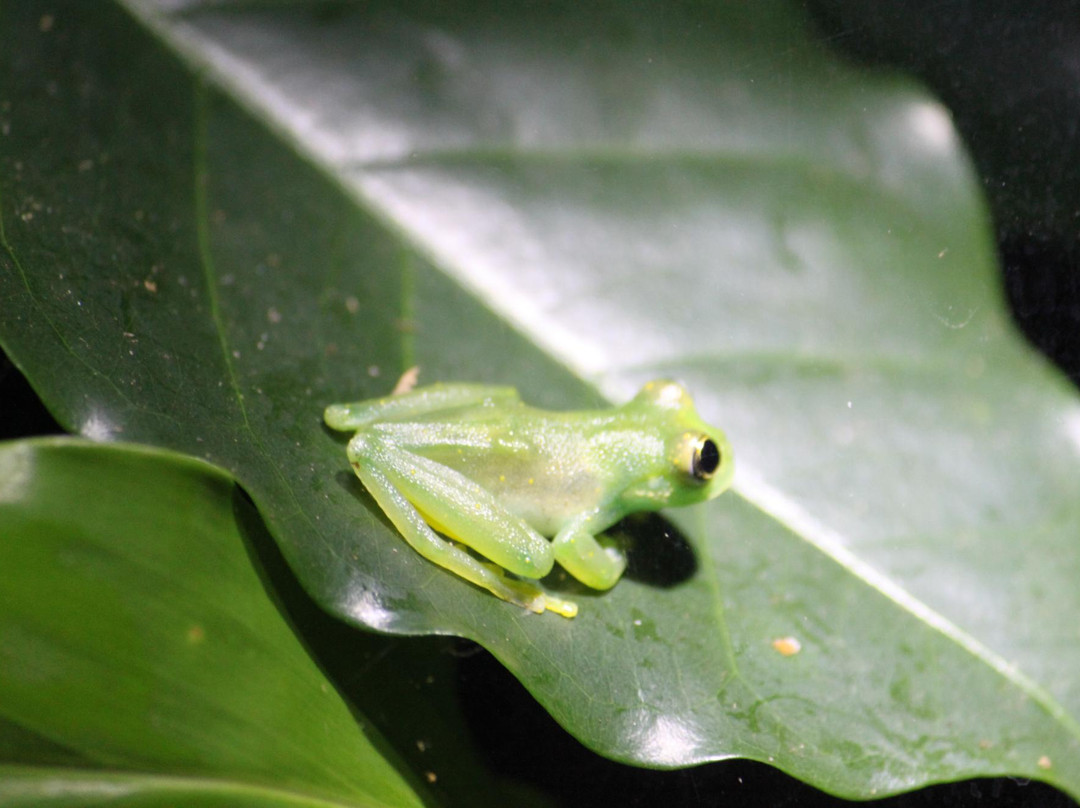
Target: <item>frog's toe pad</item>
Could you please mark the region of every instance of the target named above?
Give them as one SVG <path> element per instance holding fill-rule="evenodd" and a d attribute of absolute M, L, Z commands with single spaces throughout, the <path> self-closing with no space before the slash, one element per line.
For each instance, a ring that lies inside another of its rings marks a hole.
<path fill-rule="evenodd" d="M 544 606 L 549 610 L 564 617 L 569 618 L 575 617 L 578 611 L 578 607 L 576 603 L 547 595 L 543 595 Z"/>

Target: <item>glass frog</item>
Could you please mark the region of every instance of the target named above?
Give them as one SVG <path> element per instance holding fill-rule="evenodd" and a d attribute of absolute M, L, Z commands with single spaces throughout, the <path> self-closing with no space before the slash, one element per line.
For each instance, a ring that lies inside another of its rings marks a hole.
<path fill-rule="evenodd" d="M 323 416 L 328 427 L 355 432 L 347 447 L 348 459 L 361 481 L 408 543 L 424 557 L 502 598 L 538 613 L 547 609 L 569 618 L 577 614 L 577 604 L 548 594 L 527 579 L 543 578 L 557 562 L 578 581 L 601 591 L 612 587 L 623 573 L 627 560 L 614 543 L 597 535 L 629 513 L 703 502 L 728 488 L 734 471 L 731 449 L 723 432 L 702 422 L 687 391 L 674 381 L 660 380 L 648 382 L 630 402 L 615 408 L 554 413 L 526 406 L 514 388 L 460 383 L 436 384 L 385 398 L 328 406 Z M 453 542 L 463 543 L 489 561 L 485 562 Z"/>

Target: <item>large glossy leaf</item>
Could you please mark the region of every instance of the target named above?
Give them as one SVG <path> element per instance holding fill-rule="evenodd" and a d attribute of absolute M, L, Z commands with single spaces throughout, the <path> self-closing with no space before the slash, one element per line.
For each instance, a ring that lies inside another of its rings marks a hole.
<path fill-rule="evenodd" d="M 501 5 L 129 3 L 125 7 L 60 3 L 6 7 L 2 273 L 3 343 L 63 423 L 93 438 L 147 441 L 197 454 L 232 471 L 251 494 L 304 585 L 328 610 L 383 632 L 463 634 L 488 646 L 563 725 L 594 749 L 621 760 L 667 767 L 738 755 L 767 761 L 835 793 L 865 797 L 946 779 L 995 773 L 1038 777 L 1080 794 L 1080 686 L 1075 631 L 1061 621 L 1078 610 L 1080 407 L 1074 394 L 1014 336 L 1001 306 L 983 209 L 945 112 L 914 88 L 842 66 L 816 47 L 795 10 L 783 3 L 699 5 L 547 4 L 507 12 Z M 627 396 L 646 376 L 677 375 L 691 386 L 705 415 L 727 428 L 739 458 L 735 493 L 675 519 L 683 536 L 639 529 L 629 578 L 604 596 L 575 591 L 583 610 L 575 621 L 527 615 L 435 569 L 404 546 L 344 466 L 342 442 L 319 424 L 325 403 L 385 393 L 398 372 L 418 361 L 429 379 L 515 383 L 533 403 L 564 407 Z"/>
<path fill-rule="evenodd" d="M 57 440 L 6 444 L 0 448 L 0 761 L 0 803 L 7 805 L 135 805 L 420 806 L 421 799 L 385 758 L 378 734 L 357 721 L 268 597 L 233 514 L 251 507 L 234 496 L 232 480 L 205 464 L 148 450 L 97 447 Z"/>

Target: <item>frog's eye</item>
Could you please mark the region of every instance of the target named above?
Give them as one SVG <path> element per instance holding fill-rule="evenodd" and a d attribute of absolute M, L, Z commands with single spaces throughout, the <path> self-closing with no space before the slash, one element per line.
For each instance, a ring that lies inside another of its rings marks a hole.
<path fill-rule="evenodd" d="M 695 479 L 704 481 L 710 479 L 719 467 L 722 459 L 720 451 L 716 443 L 710 438 L 702 436 L 693 447 L 693 451 L 690 470 L 692 475 Z"/>

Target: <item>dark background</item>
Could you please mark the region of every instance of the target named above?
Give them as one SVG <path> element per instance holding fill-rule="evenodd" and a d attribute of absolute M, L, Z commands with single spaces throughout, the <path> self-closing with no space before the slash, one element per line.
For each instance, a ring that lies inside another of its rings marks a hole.
<path fill-rule="evenodd" d="M 1080 385 L 1080 67 L 1080 2 L 1011 2 L 1007 0 L 872 0 L 815 0 L 808 5 L 824 37 L 836 50 L 870 67 L 894 68 L 917 77 L 948 107 L 976 165 L 991 207 L 1004 274 L 1003 283 L 1016 321 L 1029 340 Z"/>

